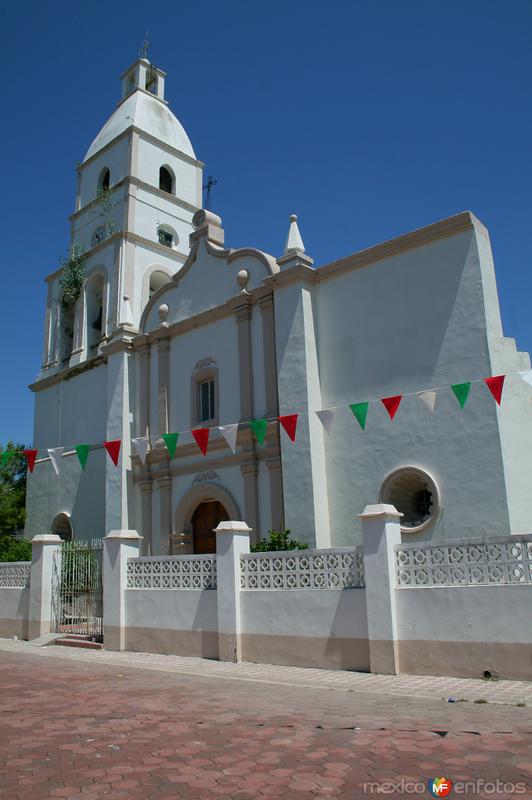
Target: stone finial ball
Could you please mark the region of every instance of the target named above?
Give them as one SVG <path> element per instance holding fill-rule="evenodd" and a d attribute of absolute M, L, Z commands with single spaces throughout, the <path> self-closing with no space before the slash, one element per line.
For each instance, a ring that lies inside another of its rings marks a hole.
<path fill-rule="evenodd" d="M 237 281 L 239 285 L 243 288 L 246 286 L 249 280 L 249 272 L 245 269 L 243 269 L 238 272 L 237 277 Z"/>
<path fill-rule="evenodd" d="M 168 316 L 169 310 L 169 308 L 167 304 L 161 304 L 159 307 L 158 312 L 161 322 L 165 322 Z"/>

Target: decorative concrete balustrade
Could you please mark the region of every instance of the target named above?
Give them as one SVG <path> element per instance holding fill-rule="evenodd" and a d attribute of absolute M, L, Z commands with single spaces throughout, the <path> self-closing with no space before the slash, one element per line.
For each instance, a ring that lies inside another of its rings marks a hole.
<path fill-rule="evenodd" d="M 0 588 L 25 588 L 30 586 L 31 561 L 29 562 L 8 562 L 0 563 Z"/>
<path fill-rule="evenodd" d="M 143 557 L 127 559 L 127 589 L 157 589 L 182 590 L 216 589 L 217 581 L 217 567 L 215 555 L 197 555 L 189 556 Z"/>
<path fill-rule="evenodd" d="M 433 544 L 402 544 L 395 547 L 396 584 L 398 588 L 500 585 L 510 585 L 532 583 L 532 536 L 528 535 L 506 537 L 460 540 L 437 545 Z"/>
<path fill-rule="evenodd" d="M 338 589 L 365 588 L 363 547 L 347 548 L 256 553 L 242 555 L 240 560 L 241 590 L 263 590 Z"/>

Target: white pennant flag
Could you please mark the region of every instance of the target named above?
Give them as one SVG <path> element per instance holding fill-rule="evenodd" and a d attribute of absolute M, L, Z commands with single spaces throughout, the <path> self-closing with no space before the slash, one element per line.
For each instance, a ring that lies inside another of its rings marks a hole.
<path fill-rule="evenodd" d="M 141 437 L 137 438 L 133 438 L 132 443 L 134 447 L 136 453 L 139 457 L 142 464 L 144 465 L 146 462 L 147 453 L 149 445 L 149 437 Z"/>
<path fill-rule="evenodd" d="M 234 454 L 236 450 L 236 443 L 238 428 L 238 423 L 222 426 L 218 426 L 224 438 L 228 445 L 231 449 Z"/>
<path fill-rule="evenodd" d="M 436 391 L 430 390 L 418 393 L 418 397 L 429 411 L 433 413 L 435 406 L 437 395 Z"/>
<path fill-rule="evenodd" d="M 46 449 L 49 455 L 54 469 L 57 475 L 59 475 L 60 467 L 60 461 L 65 447 L 55 447 L 57 448 Z"/>
<path fill-rule="evenodd" d="M 526 371 L 521 371 L 518 373 L 524 381 L 528 384 L 532 386 L 532 370 L 528 370 Z"/>
<path fill-rule="evenodd" d="M 321 410 L 315 412 L 328 435 L 331 432 L 332 426 L 335 417 L 336 411 L 335 407 L 330 409 Z"/>

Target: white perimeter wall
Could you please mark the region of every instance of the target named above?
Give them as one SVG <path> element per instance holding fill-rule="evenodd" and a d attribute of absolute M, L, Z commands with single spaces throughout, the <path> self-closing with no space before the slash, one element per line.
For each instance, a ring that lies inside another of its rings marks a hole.
<path fill-rule="evenodd" d="M 29 587 L 24 588 L 0 588 L 0 637 L 10 637 L 27 638 L 28 615 L 29 609 Z"/>

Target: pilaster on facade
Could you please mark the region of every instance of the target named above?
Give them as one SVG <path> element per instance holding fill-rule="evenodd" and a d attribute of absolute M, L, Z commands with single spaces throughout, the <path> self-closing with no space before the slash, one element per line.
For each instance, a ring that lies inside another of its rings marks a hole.
<path fill-rule="evenodd" d="M 240 412 L 241 421 L 248 420 L 254 418 L 253 366 L 251 327 L 252 309 L 252 297 L 246 291 L 231 299 L 227 304 L 234 310 L 237 326 L 239 361 Z"/>
<path fill-rule="evenodd" d="M 240 466 L 240 470 L 243 477 L 244 487 L 244 494 L 245 514 L 246 520 L 248 520 L 253 531 L 253 536 L 254 542 L 260 540 L 259 515 L 259 501 L 258 484 L 259 462 L 255 457 L 241 462 Z"/>
<path fill-rule="evenodd" d="M 156 484 L 159 492 L 160 506 L 160 526 L 159 531 L 152 531 L 152 542 L 155 553 L 168 553 L 169 548 L 173 531 L 172 516 L 172 488 L 173 484 L 171 472 L 169 468 L 169 460 L 167 457 L 164 469 L 160 471 L 156 475 Z"/>
<path fill-rule="evenodd" d="M 273 457 L 267 458 L 265 462 L 268 470 L 270 489 L 271 519 L 272 528 L 275 530 L 281 530 L 285 525 L 284 516 L 283 485 L 282 480 L 282 463 L 279 455 Z"/>
<path fill-rule="evenodd" d="M 275 334 L 274 297 L 273 292 L 269 291 L 259 296 L 258 304 L 261 311 L 262 321 L 263 356 L 265 383 L 266 405 L 266 416 L 270 418 L 278 415 L 279 403 L 278 397 L 277 374 L 277 362 L 276 357 Z"/>
<path fill-rule="evenodd" d="M 150 376 L 151 354 L 151 346 L 147 336 L 138 336 L 133 342 L 133 347 L 139 359 L 138 364 L 138 395 L 139 409 L 138 436 L 149 436 L 150 426 Z"/>

